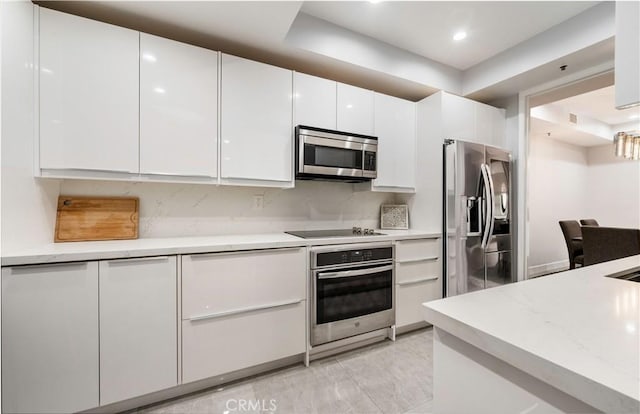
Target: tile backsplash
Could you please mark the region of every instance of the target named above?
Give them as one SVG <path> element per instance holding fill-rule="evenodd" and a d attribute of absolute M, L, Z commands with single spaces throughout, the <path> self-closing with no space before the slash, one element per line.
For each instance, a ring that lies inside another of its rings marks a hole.
<path fill-rule="evenodd" d="M 337 182 L 297 181 L 294 189 L 285 189 L 178 184 L 156 183 L 137 183 L 64 180 L 61 185 L 60 195 L 113 196 L 136 196 L 140 198 L 140 237 L 168 237 L 279 232 L 288 230 L 342 228 L 355 226 L 379 228 L 380 204 L 395 203 L 395 195 L 391 193 L 380 193 L 368 191 L 357 191 L 358 185 Z M 262 196 L 262 202 L 256 203 L 255 196 Z"/>

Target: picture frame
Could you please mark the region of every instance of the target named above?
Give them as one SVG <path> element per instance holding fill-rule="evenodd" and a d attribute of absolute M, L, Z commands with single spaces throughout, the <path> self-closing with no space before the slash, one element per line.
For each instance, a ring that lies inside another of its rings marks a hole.
<path fill-rule="evenodd" d="M 409 229 L 408 205 L 404 204 L 387 204 L 381 206 L 381 215 L 380 228 L 389 230 L 393 229 L 397 230 L 404 229 Z"/>

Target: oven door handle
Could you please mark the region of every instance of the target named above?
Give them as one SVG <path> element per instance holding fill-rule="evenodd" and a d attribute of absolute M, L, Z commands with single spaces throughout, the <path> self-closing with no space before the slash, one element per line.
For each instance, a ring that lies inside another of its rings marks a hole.
<path fill-rule="evenodd" d="M 336 272 L 331 272 L 327 273 L 321 272 L 316 275 L 319 280 L 349 277 L 359 276 L 387 271 L 388 271 L 393 269 L 393 265 L 387 265 L 383 266 L 363 269 L 342 271 Z"/>

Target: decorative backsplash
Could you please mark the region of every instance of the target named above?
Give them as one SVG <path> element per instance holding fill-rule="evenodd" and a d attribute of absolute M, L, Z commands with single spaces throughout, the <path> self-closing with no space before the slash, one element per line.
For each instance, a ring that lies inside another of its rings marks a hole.
<path fill-rule="evenodd" d="M 61 194 L 93 196 L 135 196 L 140 198 L 140 222 L 139 235 L 143 238 L 278 232 L 289 230 L 364 227 L 379 228 L 380 204 L 395 203 L 394 194 L 365 191 L 354 191 L 355 186 L 347 183 L 297 181 L 294 189 L 286 189 L 175 184 L 157 183 L 136 183 L 89 181 L 62 181 Z M 263 196 L 263 208 L 254 208 L 254 196 Z"/>

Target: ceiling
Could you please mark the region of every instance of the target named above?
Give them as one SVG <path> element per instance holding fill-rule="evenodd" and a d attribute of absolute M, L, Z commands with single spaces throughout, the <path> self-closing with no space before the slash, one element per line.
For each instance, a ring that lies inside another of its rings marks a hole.
<path fill-rule="evenodd" d="M 462 70 L 467 69 L 533 36 L 550 28 L 598 3 L 597 2 L 575 1 L 532 2 L 520 1 L 515 2 L 501 1 L 488 2 L 482 1 L 398 1 L 374 3 L 366 1 L 308 1 L 303 3 L 301 11 L 416 54 Z M 453 34 L 462 29 L 469 35 L 466 39 L 457 42 L 453 40 Z"/>
<path fill-rule="evenodd" d="M 640 122 L 640 107 L 636 107 L 619 110 L 615 108 L 615 88 L 613 85 L 554 102 L 554 104 L 566 108 L 573 113 L 586 116 L 596 119 L 612 126 L 633 122 Z"/>
<path fill-rule="evenodd" d="M 463 72 L 522 42 L 563 22 L 600 3 L 593 1 L 492 1 L 384 1 L 376 3 L 368 1 L 127 1 L 34 1 L 39 5 L 248 58 L 417 101 L 439 89 L 452 90 L 446 87 L 424 83 L 424 78 L 434 78 L 423 69 L 435 66 L 438 72 L 462 81 Z M 386 71 L 349 58 L 350 51 L 345 49 L 341 57 L 319 52 L 287 41 L 287 36 L 296 22 L 304 17 L 327 22 L 339 31 L 353 34 L 377 43 L 376 49 L 382 57 L 397 55 L 399 59 L 384 63 L 391 69 Z M 497 95 L 517 92 L 522 85 L 521 79 L 514 78 L 505 84 L 508 90 L 499 90 L 472 97 L 487 101 Z M 405 58 L 416 64 L 410 70 L 418 76 L 404 76 L 395 72 Z M 557 63 L 549 62 L 545 71 L 535 68 L 546 77 L 557 76 Z M 454 31 L 464 29 L 469 37 L 459 42 L 452 41 Z M 602 53 L 596 53 L 598 61 L 612 56 L 612 48 L 609 44 Z M 580 60 L 590 63 L 589 56 L 581 55 Z M 538 82 L 537 75 L 532 73 L 532 79 Z"/>
<path fill-rule="evenodd" d="M 573 145 L 586 147 L 600 145 L 611 144 L 613 133 L 620 131 L 640 130 L 640 106 L 619 110 L 615 108 L 615 87 L 611 85 L 577 95 L 536 106 L 535 108 L 545 108 L 557 112 L 559 108 L 565 113 L 575 114 L 579 123 L 585 120 L 587 127 L 581 128 L 565 119 L 554 122 L 532 116 L 530 124 L 530 134 L 533 138 L 540 137 L 546 137 L 566 142 Z M 607 136 L 602 136 L 602 130 L 607 130 Z"/>
<path fill-rule="evenodd" d="M 583 147 L 587 147 L 611 144 L 612 141 L 604 139 L 595 135 L 580 131 L 570 126 L 551 122 L 538 118 L 532 117 L 530 123 L 530 136 L 532 139 L 541 138 L 548 138 L 564 142 L 576 146 Z"/>

